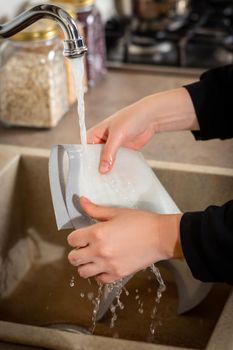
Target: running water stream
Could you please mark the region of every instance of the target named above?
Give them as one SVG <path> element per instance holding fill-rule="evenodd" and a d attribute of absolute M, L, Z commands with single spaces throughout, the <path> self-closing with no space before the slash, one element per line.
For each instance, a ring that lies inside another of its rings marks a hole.
<path fill-rule="evenodd" d="M 81 143 L 83 147 L 82 167 L 83 175 L 86 179 L 85 172 L 85 152 L 87 143 L 87 139 L 85 119 L 84 89 L 83 86 L 84 72 L 84 59 L 82 56 L 81 58 L 71 59 L 71 63 L 78 103 L 77 108 L 79 120 L 80 134 Z M 123 280 L 120 280 L 105 286 L 110 294 L 115 288 L 115 303 L 113 302 L 110 307 L 110 310 L 112 314 L 110 325 L 111 328 L 113 328 L 117 319 L 117 309 L 123 310 L 124 306 L 120 298 L 123 291 L 125 292 L 128 297 L 129 293 L 125 287 Z M 166 290 L 166 287 L 160 273 L 159 269 L 153 264 L 150 267 L 151 272 L 155 275 L 158 285 L 157 291 L 155 299 L 155 305 L 151 313 L 151 318 L 150 331 L 153 337 L 155 333 L 156 327 L 156 322 L 155 318 L 157 313 L 157 305 L 159 304 L 162 297 L 162 293 Z M 101 284 L 99 284 L 98 289 L 97 296 L 92 299 L 92 302 L 94 306 L 92 316 L 92 333 L 94 333 L 95 328 L 96 324 L 96 320 L 99 309 L 104 286 Z M 138 304 L 138 312 L 142 314 L 144 310 L 143 309 L 143 304 L 140 300 L 138 293 L 136 297 Z M 70 286 L 73 287 L 74 285 L 74 277 L 72 277 L 70 282 Z M 132 207 L 131 203 L 128 203 L 130 208 Z M 84 297 L 83 292 L 79 296 Z"/>
<path fill-rule="evenodd" d="M 85 118 L 85 114 L 84 93 L 84 88 L 83 83 L 85 70 L 84 69 L 84 56 L 70 60 L 74 79 L 76 93 L 77 95 L 77 109 L 79 121 L 80 133 L 81 144 L 85 147 L 87 143 L 86 129 Z"/>

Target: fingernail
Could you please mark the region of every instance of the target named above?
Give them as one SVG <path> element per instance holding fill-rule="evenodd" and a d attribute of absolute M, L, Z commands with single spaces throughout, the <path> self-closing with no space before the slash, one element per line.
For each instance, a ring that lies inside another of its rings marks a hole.
<path fill-rule="evenodd" d="M 81 197 L 83 202 L 89 203 L 90 201 L 85 197 L 83 196 Z"/>
<path fill-rule="evenodd" d="M 100 168 L 99 169 L 101 173 L 105 173 L 109 171 L 110 167 L 110 166 L 109 162 L 103 161 L 102 163 L 101 161 Z"/>

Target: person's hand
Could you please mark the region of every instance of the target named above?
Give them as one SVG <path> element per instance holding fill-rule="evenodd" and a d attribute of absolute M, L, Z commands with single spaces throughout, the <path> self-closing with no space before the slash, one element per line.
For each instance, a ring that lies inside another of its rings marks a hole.
<path fill-rule="evenodd" d="M 69 254 L 68 258 L 71 264 L 78 267 L 78 272 L 81 277 L 86 278 L 95 276 L 99 283 L 110 283 L 120 279 L 144 268 L 158 261 L 175 257 L 182 257 L 179 236 L 179 226 L 181 215 L 163 215 L 131 209 L 111 208 L 98 206 L 90 202 L 86 198 L 82 197 L 80 201 L 83 210 L 91 217 L 99 221 L 99 222 L 91 226 L 72 232 L 68 237 L 68 244 L 74 248 Z"/>
<path fill-rule="evenodd" d="M 144 100 L 121 110 L 91 129 L 87 133 L 87 139 L 88 143 L 101 143 L 105 144 L 101 156 L 101 160 L 99 169 L 102 174 L 106 173 L 111 170 L 114 163 L 117 151 L 121 146 L 137 150 L 141 149 L 152 137 L 155 131 L 152 124 L 149 120 L 146 120 L 146 106 L 143 108 Z"/>
<path fill-rule="evenodd" d="M 199 127 L 193 105 L 189 95 L 185 88 L 180 88 L 162 93 L 158 93 L 147 97 L 121 110 L 92 128 L 87 133 L 87 139 L 88 143 L 93 144 L 100 143 L 104 144 L 100 161 L 99 171 L 104 174 L 111 170 L 115 160 L 117 151 L 121 146 L 137 150 L 141 149 L 152 138 L 155 133 L 166 131 L 185 130 L 197 130 Z"/>

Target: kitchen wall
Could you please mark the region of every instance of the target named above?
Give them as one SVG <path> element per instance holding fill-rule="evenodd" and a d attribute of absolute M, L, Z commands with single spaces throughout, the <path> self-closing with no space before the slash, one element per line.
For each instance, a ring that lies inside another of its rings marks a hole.
<path fill-rule="evenodd" d="M 20 7 L 24 2 L 24 0 L 12 0 L 8 1 L 4 0 L 0 0 L 0 17 L 1 17 L 5 16 L 10 17 L 14 16 L 16 9 Z M 112 0 L 97 0 L 96 2 L 102 14 L 103 19 L 105 20 L 111 16 L 114 12 L 114 1 Z M 45 2 L 42 0 L 41 3 Z"/>

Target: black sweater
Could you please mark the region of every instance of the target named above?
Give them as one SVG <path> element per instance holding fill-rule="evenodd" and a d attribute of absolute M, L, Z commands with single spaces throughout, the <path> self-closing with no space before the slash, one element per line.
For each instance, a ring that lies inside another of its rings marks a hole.
<path fill-rule="evenodd" d="M 182 218 L 180 227 L 182 248 L 188 264 L 195 278 L 209 282 L 226 282 L 233 285 L 233 200 L 220 207 L 215 206 L 211 206 L 202 212 L 185 213 Z M 222 139 L 233 138 L 233 65 L 211 70 L 203 74 L 200 81 L 189 85 L 185 86 L 191 97 L 196 112 L 200 127 L 200 131 L 193 133 L 196 139 L 201 140 L 206 140 L 214 138 L 218 138 Z"/>

